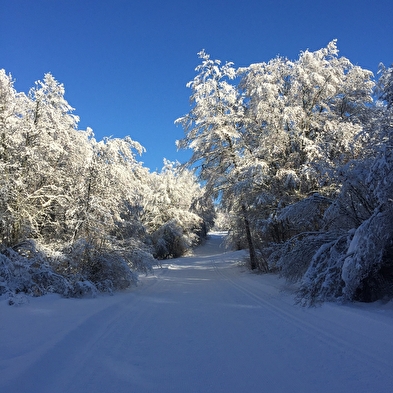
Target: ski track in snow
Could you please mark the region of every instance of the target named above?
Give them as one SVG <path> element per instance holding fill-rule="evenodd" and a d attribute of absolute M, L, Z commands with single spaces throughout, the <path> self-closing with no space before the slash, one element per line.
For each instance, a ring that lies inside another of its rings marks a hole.
<path fill-rule="evenodd" d="M 339 393 L 393 393 L 393 304 L 349 305 L 326 304 L 315 308 L 303 308 L 294 304 L 291 287 L 274 275 L 254 275 L 241 264 L 245 252 L 228 252 L 221 246 L 222 234 L 211 234 L 206 244 L 198 248 L 192 256 L 168 261 L 152 275 L 141 278 L 140 286 L 127 292 L 93 299 L 62 299 L 55 295 L 33 298 L 19 307 L 10 307 L 0 297 L 0 393 L 125 392 L 190 393 L 194 392 Z"/>

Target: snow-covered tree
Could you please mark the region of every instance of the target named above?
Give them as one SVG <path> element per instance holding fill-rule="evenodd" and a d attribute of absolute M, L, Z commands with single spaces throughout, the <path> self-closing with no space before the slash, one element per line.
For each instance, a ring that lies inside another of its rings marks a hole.
<path fill-rule="evenodd" d="M 136 201 L 140 199 L 141 185 L 149 171 L 136 161 L 136 154 L 143 152 L 142 146 L 128 138 L 96 141 L 91 130 L 77 131 L 78 118 L 72 114 L 73 109 L 64 98 L 64 87 L 48 74 L 31 89 L 28 96 L 14 90 L 11 77 L 2 70 L 0 74 L 0 150 L 1 184 L 0 223 L 2 262 L 0 269 L 0 281 L 5 282 L 2 292 L 10 290 L 39 294 L 52 290 L 71 296 L 86 292 L 124 288 L 136 280 L 133 270 L 148 270 L 153 260 L 145 241 L 143 226 L 135 212 Z"/>
<path fill-rule="evenodd" d="M 372 101 L 371 95 L 374 84 L 371 80 L 371 72 L 352 65 L 347 58 L 339 57 L 336 42 L 332 41 L 327 47 L 315 52 L 304 51 L 295 62 L 279 57 L 267 63 L 254 64 L 241 70 L 243 76 L 240 85 L 246 95 L 249 109 L 247 113 L 255 119 L 254 126 L 248 128 L 250 144 L 253 148 L 253 156 L 264 163 L 269 173 L 269 191 L 273 186 L 274 194 L 287 203 L 285 196 L 289 194 L 307 194 L 312 191 L 318 191 L 331 185 L 335 178 L 334 173 L 336 169 L 353 157 L 356 152 L 355 138 L 361 129 L 361 115 Z"/>
<path fill-rule="evenodd" d="M 379 73 L 381 75 L 378 82 L 378 87 L 379 99 L 385 102 L 388 110 L 392 109 L 393 103 L 393 64 L 388 68 L 381 64 L 380 65 Z"/>
<path fill-rule="evenodd" d="M 202 202 L 202 190 L 192 173 L 168 162 L 161 174 L 151 173 L 136 158 L 144 152 L 144 148 L 130 137 L 96 140 L 91 129 L 77 130 L 78 118 L 66 100 L 64 87 L 49 73 L 27 94 L 15 92 L 11 76 L 0 70 L 0 265 L 0 294 L 20 291 L 35 295 L 39 295 L 52 291 L 69 297 L 124 288 L 136 281 L 138 271 L 148 272 L 156 261 L 153 256 L 168 257 L 179 256 L 193 246 L 202 234 L 203 225 L 208 222 L 209 204 Z"/>
<path fill-rule="evenodd" d="M 178 143 L 178 147 L 194 149 L 189 165 L 196 167 L 200 178 L 230 217 L 231 236 L 238 247 L 251 246 L 245 239 L 251 237 L 260 265 L 279 270 L 288 280 L 301 282 L 299 294 L 301 301 L 308 303 L 332 299 L 365 300 L 393 294 L 393 277 L 391 260 L 393 235 L 388 224 L 392 217 L 391 199 L 392 101 L 392 68 L 380 67 L 380 80 L 376 83 L 371 72 L 353 64 L 346 57 L 339 57 L 335 39 L 324 48 L 314 52 L 304 51 L 295 62 L 278 56 L 267 63 L 254 64 L 236 70 L 230 62 L 222 66 L 219 60 L 214 61 L 203 51 L 199 55 L 203 62 L 195 70 L 199 73 L 188 85 L 192 90 L 190 113 L 176 121 L 184 126 L 186 136 Z M 239 222 L 246 222 L 247 237 Z"/>
<path fill-rule="evenodd" d="M 164 167 L 160 173 L 153 172 L 149 178 L 149 188 L 150 192 L 146 192 L 144 199 L 143 221 L 147 231 L 151 236 L 155 250 L 155 255 L 159 258 L 178 257 L 200 241 L 199 237 L 204 224 L 203 208 L 204 204 L 198 209 L 202 194 L 201 188 L 195 177 L 191 171 L 184 169 L 178 164 L 164 159 Z"/>
<path fill-rule="evenodd" d="M 362 118 L 367 114 L 368 106 L 372 101 L 372 73 L 351 64 L 348 59 L 338 56 L 336 42 L 332 41 L 327 47 L 315 52 L 304 51 L 296 62 L 279 57 L 267 63 L 255 64 L 235 70 L 231 62 L 222 66 L 219 60 L 213 61 L 203 50 L 199 55 L 203 63 L 195 70 L 199 73 L 188 85 L 192 90 L 191 102 L 193 106 L 189 114 L 177 120 L 185 128 L 186 136 L 178 143 L 178 147 L 194 149 L 190 165 L 198 165 L 199 175 L 213 195 L 218 196 L 223 204 L 243 218 L 252 267 L 257 265 L 253 249 L 260 222 L 278 213 L 281 208 L 308 197 L 310 193 L 317 192 L 327 196 L 333 195 L 339 184 L 338 169 L 358 154 L 361 144 L 356 138 L 361 129 Z"/>
<path fill-rule="evenodd" d="M 188 165 L 197 167 L 198 176 L 210 194 L 215 198 L 220 198 L 224 201 L 235 201 L 233 197 L 237 195 L 236 209 L 243 218 L 250 254 L 251 269 L 256 269 L 257 263 L 247 213 L 247 207 L 246 202 L 243 198 L 243 191 L 239 186 L 242 180 L 242 156 L 245 150 L 244 139 L 245 127 L 244 123 L 246 119 L 243 99 L 236 86 L 230 83 L 237 75 L 232 63 L 221 64 L 220 60 L 213 60 L 202 50 L 198 55 L 202 62 L 196 69 L 198 73 L 194 79 L 186 85 L 192 89 L 191 102 L 194 106 L 188 114 L 176 120 L 176 124 L 181 124 L 185 130 L 186 136 L 181 140 L 177 142 L 179 148 L 190 148 L 194 151 Z"/>
<path fill-rule="evenodd" d="M 393 277 L 392 254 L 393 236 L 391 224 L 392 218 L 392 137 L 393 126 L 391 106 L 389 103 L 390 71 L 381 66 L 382 74 L 377 84 L 376 95 L 379 100 L 370 110 L 367 117 L 363 119 L 363 130 L 359 137 L 365 141 L 365 155 L 353 162 L 343 173 L 343 183 L 337 198 L 325 213 L 327 228 L 341 231 L 341 235 L 321 247 L 315 255 L 301 282 L 299 298 L 307 304 L 319 301 L 340 299 L 349 300 L 373 301 L 384 297 L 393 298 Z"/>

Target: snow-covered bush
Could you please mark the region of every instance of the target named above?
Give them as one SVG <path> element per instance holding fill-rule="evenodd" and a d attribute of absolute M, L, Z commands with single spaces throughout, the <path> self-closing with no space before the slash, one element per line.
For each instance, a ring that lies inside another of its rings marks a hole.
<path fill-rule="evenodd" d="M 13 248 L 7 248 L 0 255 L 0 295 L 5 294 L 9 296 L 21 293 L 33 296 L 39 296 L 49 293 L 57 293 L 67 297 L 95 296 L 99 292 L 109 292 L 124 289 L 136 283 L 138 277 L 132 271 L 126 259 L 119 253 L 95 252 L 85 244 L 80 242 L 73 247 L 71 251 L 54 253 L 44 248 L 39 248 L 34 241 L 30 240 L 20 244 Z"/>
<path fill-rule="evenodd" d="M 345 301 L 374 301 L 385 297 L 393 298 L 393 203 L 392 199 L 393 187 L 393 156 L 388 136 L 392 129 L 376 129 L 381 136 L 378 143 L 367 149 L 374 150 L 375 158 L 356 161 L 351 169 L 346 172 L 346 177 L 340 192 L 333 204 L 327 210 L 325 216 L 326 223 L 333 229 L 341 228 L 345 233 L 320 248 L 313 257 L 312 261 L 301 282 L 299 293 L 299 299 L 305 303 L 339 299 Z"/>
<path fill-rule="evenodd" d="M 271 267 L 279 270 L 280 275 L 281 275 L 291 282 L 297 282 L 301 280 L 305 274 L 313 260 L 314 256 L 318 253 L 322 246 L 336 240 L 339 236 L 339 232 L 304 232 L 294 237 L 282 244 L 275 244 L 275 247 L 269 257 L 268 262 Z"/>
<path fill-rule="evenodd" d="M 297 297 L 300 304 L 307 305 L 311 305 L 319 302 L 328 301 L 333 301 L 342 298 L 343 288 L 345 284 L 342 278 L 342 268 L 349 243 L 354 233 L 350 232 L 341 234 L 335 232 L 325 235 L 325 242 L 318 249 L 314 249 L 314 254 L 311 259 L 309 266 L 302 277 Z"/>
<path fill-rule="evenodd" d="M 185 235 L 181 227 L 174 221 L 169 221 L 152 234 L 152 238 L 154 247 L 154 256 L 159 259 L 176 258 L 182 256 L 186 251 L 190 249 L 193 243 L 197 240 L 195 236 L 193 240 L 193 238 Z"/>
<path fill-rule="evenodd" d="M 72 283 L 65 277 L 55 272 L 48 259 L 43 252 L 37 249 L 35 242 L 29 240 L 18 245 L 13 248 L 6 248 L 0 255 L 0 294 L 14 294 L 23 293 L 34 296 L 40 296 L 47 293 L 59 293 L 65 296 L 70 296 L 73 290 Z"/>
<path fill-rule="evenodd" d="M 348 301 L 374 301 L 386 297 L 393 298 L 393 234 L 390 228 L 393 218 L 391 206 L 385 210 L 378 209 L 369 219 L 364 221 L 357 229 L 352 230 L 319 248 L 313 257 L 310 266 L 302 279 L 298 295 L 299 301 L 305 304 L 312 304 L 316 302 L 337 300 Z"/>
<path fill-rule="evenodd" d="M 124 289 L 135 283 L 137 279 L 136 275 L 132 272 L 125 257 L 121 252 L 107 249 L 98 249 L 84 240 L 80 240 L 73 245 L 67 253 L 63 253 L 57 257 L 56 271 L 68 278 L 77 282 L 91 282 L 95 287 L 101 291 L 112 292 L 110 291 Z"/>
<path fill-rule="evenodd" d="M 393 218 L 393 206 L 391 201 L 388 205 L 379 207 L 371 217 L 363 222 L 356 230 L 347 251 L 342 268 L 342 278 L 344 282 L 343 295 L 345 299 L 352 300 L 372 301 L 376 300 L 382 296 L 393 296 L 393 262 L 392 258 L 393 242 L 393 232 L 392 228 Z"/>

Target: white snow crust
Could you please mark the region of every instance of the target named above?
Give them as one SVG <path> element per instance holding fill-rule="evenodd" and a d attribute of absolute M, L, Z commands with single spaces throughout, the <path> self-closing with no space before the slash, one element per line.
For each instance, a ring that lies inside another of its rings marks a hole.
<path fill-rule="evenodd" d="M 207 243 L 195 250 L 192 256 L 167 261 L 151 275 L 141 278 L 137 288 L 110 296 L 100 296 L 89 299 L 65 299 L 55 295 L 22 299 L 19 306 L 10 307 L 5 299 L 0 298 L 0 392 L 14 393 L 143 392 L 191 392 L 346 393 L 388 393 L 393 391 L 393 303 L 385 303 L 341 305 L 328 303 L 316 308 L 303 308 L 294 304 L 292 288 L 276 276 L 252 274 L 242 263 L 245 256 L 243 251 L 231 252 L 222 247 L 223 233 L 211 233 Z"/>

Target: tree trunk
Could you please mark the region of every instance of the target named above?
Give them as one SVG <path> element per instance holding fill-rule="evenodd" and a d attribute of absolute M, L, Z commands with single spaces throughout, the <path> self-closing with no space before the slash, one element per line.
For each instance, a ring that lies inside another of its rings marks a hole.
<path fill-rule="evenodd" d="M 245 205 L 242 205 L 242 210 L 244 221 L 246 231 L 246 235 L 248 244 L 250 259 L 250 261 L 251 269 L 254 270 L 258 267 L 255 249 L 254 246 L 251 235 L 250 225 L 246 214 L 246 209 Z"/>

